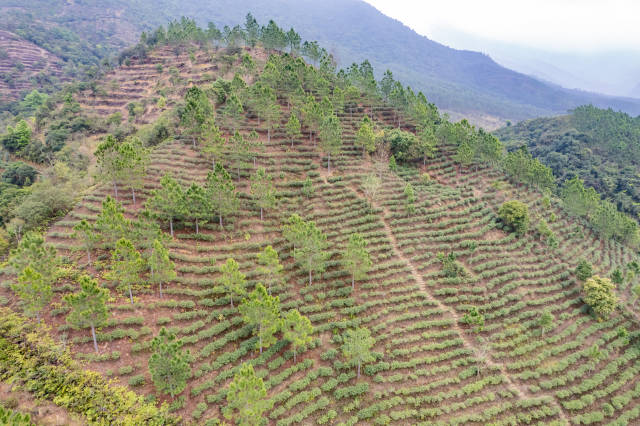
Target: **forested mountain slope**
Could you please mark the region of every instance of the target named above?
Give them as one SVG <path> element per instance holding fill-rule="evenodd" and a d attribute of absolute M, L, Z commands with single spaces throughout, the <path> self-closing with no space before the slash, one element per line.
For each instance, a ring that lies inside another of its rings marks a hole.
<path fill-rule="evenodd" d="M 330 67 L 313 68 L 298 57 L 261 47 L 269 40 L 257 40 L 257 48 L 213 47 L 210 43 L 164 39 L 128 54 L 123 64 L 86 89 L 70 92 L 38 108 L 38 138 L 65 120 L 88 125 L 71 127 L 67 146 L 82 146 L 90 164 L 97 160 L 96 182 L 69 213 L 46 230 L 46 243 L 32 231 L 22 236 L 14 218 L 11 236 L 20 241 L 3 272 L 2 303 L 51 325 L 54 338 L 62 341 L 91 368 L 145 396 L 147 402 L 165 402 L 188 423 L 215 424 L 225 419 L 255 424 L 260 416 L 270 424 L 582 424 L 634 424 L 640 415 L 640 352 L 638 346 L 636 226 L 608 231 L 565 209 L 580 193 L 564 201 L 544 192 L 552 186 L 548 170 L 527 156 L 505 156 L 498 140 L 465 122 L 450 124 L 419 94 L 403 90 L 398 109 L 384 101 L 384 91 L 363 92 L 372 80 L 367 66 L 337 76 Z M 595 302 L 582 287 L 596 274 L 617 286 Z M 598 204 L 593 207 L 613 224 L 620 217 Z M 84 163 L 67 152 L 56 165 Z M 242 410 L 245 397 L 256 411 Z M 28 293 L 35 283 L 44 291 Z"/>
<path fill-rule="evenodd" d="M 514 121 L 538 116 L 562 113 L 579 105 L 591 103 L 598 106 L 619 109 L 637 115 L 640 111 L 640 100 L 615 98 L 560 88 L 501 67 L 487 56 L 479 53 L 452 49 L 421 36 L 360 0 L 333 0 L 320 2 L 309 0 L 280 0 L 265 2 L 253 0 L 178 1 L 170 0 L 129 2 L 122 0 L 110 2 L 106 6 L 102 0 L 79 2 L 40 0 L 27 2 L 4 0 L 0 5 L 4 18 L 0 22 L 0 28 L 15 32 L 55 54 L 67 48 L 71 39 L 73 48 L 62 56 L 76 75 L 87 65 L 96 66 L 102 58 L 135 41 L 139 33 L 184 15 L 197 17 L 200 24 L 212 21 L 219 25 L 234 25 L 243 20 L 246 13 L 251 12 L 264 24 L 273 18 L 286 27 L 297 27 L 304 38 L 318 41 L 332 52 L 342 67 L 369 59 L 380 74 L 389 68 L 403 82 L 423 91 L 431 101 L 458 118 L 466 115 L 474 122 L 494 128 L 508 120 Z M 27 27 L 34 31 L 23 31 Z"/>
<path fill-rule="evenodd" d="M 511 150 L 525 145 L 531 153 L 551 168 L 560 182 L 578 176 L 588 185 L 595 188 L 602 196 L 616 204 L 619 209 L 631 213 L 637 218 L 639 211 L 640 193 L 638 188 L 640 167 L 640 116 L 634 118 L 625 113 L 599 109 L 592 106 L 584 106 L 575 109 L 567 116 L 534 119 L 499 129 L 495 133 Z"/>

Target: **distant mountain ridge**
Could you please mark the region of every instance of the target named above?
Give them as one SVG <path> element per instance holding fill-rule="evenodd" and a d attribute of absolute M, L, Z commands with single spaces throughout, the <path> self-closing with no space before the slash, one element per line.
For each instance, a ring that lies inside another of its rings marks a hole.
<path fill-rule="evenodd" d="M 183 15 L 193 17 L 201 24 L 212 21 L 219 25 L 234 25 L 243 21 L 247 12 L 252 12 L 263 25 L 271 18 L 286 28 L 293 27 L 306 39 L 317 40 L 336 56 L 341 67 L 369 58 L 379 76 L 388 68 L 402 81 L 425 93 L 430 100 L 453 115 L 467 116 L 477 123 L 496 128 L 495 123 L 563 113 L 579 105 L 587 104 L 624 111 L 633 115 L 640 115 L 640 100 L 607 96 L 562 88 L 500 66 L 488 56 L 477 52 L 452 49 L 418 34 L 398 21 L 388 17 L 361 0 L 328 0 L 320 2 L 309 0 L 275 0 L 267 2 L 256 0 L 202 0 L 180 1 L 175 0 L 139 1 L 116 0 L 107 3 L 103 0 L 87 0 L 81 3 L 75 2 L 36 0 L 27 4 L 13 0 L 4 0 L 0 5 L 0 12 L 7 6 L 33 14 L 38 20 L 51 21 L 95 42 L 98 37 L 113 51 L 136 41 L 137 35 L 133 28 L 141 32 Z M 85 17 L 104 5 L 98 32 L 93 32 Z"/>

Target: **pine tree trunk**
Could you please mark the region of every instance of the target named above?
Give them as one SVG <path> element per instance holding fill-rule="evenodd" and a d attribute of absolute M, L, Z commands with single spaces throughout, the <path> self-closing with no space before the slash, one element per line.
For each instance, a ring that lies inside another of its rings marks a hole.
<path fill-rule="evenodd" d="M 199 225 L 198 220 L 196 217 L 195 222 L 196 234 L 199 234 Z"/>
<path fill-rule="evenodd" d="M 355 274 L 352 274 L 352 290 L 356 289 L 355 288 Z"/>
<path fill-rule="evenodd" d="M 361 363 L 359 360 L 358 362 L 357 375 L 358 379 L 360 377 L 361 369 Z"/>
<path fill-rule="evenodd" d="M 260 324 L 259 329 L 259 342 L 260 354 L 262 354 L 262 324 Z"/>
<path fill-rule="evenodd" d="M 295 347 L 294 348 L 294 365 L 296 362 L 296 353 L 297 351 Z"/>
<path fill-rule="evenodd" d="M 170 234 L 172 238 L 174 237 L 173 224 L 173 218 L 170 218 Z"/>
<path fill-rule="evenodd" d="M 270 143 L 271 132 L 271 128 L 269 125 L 268 127 L 268 143 Z"/>
<path fill-rule="evenodd" d="M 260 218 L 262 222 L 263 219 L 263 209 L 261 206 L 260 211 Z"/>
<path fill-rule="evenodd" d="M 215 170 L 215 158 L 212 158 L 212 170 Z"/>
<path fill-rule="evenodd" d="M 134 303 L 132 293 L 131 285 L 129 284 L 128 288 L 129 292 L 130 299 L 132 306 Z"/>
<path fill-rule="evenodd" d="M 196 147 L 196 141 L 195 136 L 194 138 L 192 138 L 193 148 L 195 151 Z"/>
<path fill-rule="evenodd" d="M 98 348 L 96 336 L 95 329 L 95 327 L 92 323 L 91 328 L 92 335 L 93 341 L 94 349 L 97 354 L 99 352 Z"/>
<path fill-rule="evenodd" d="M 230 296 L 231 308 L 232 308 L 234 307 L 233 302 L 233 296 L 231 293 Z"/>
<path fill-rule="evenodd" d="M 89 249 L 87 249 L 87 254 L 88 264 L 91 264 L 91 250 Z"/>
<path fill-rule="evenodd" d="M 136 202 L 136 198 L 135 191 L 134 187 L 131 188 L 132 194 L 133 205 L 135 206 Z"/>
<path fill-rule="evenodd" d="M 222 230 L 223 227 L 223 220 L 222 215 L 220 212 L 219 219 L 219 225 Z"/>
<path fill-rule="evenodd" d="M 330 155 L 330 151 L 328 154 L 328 172 L 329 174 L 331 170 L 330 165 L 331 158 Z"/>
<path fill-rule="evenodd" d="M 118 199 L 118 190 L 116 181 L 114 179 L 113 183 L 115 196 L 116 202 Z"/>
<path fill-rule="evenodd" d="M 312 273 L 310 269 L 309 271 L 309 285 L 313 284 L 312 283 Z"/>

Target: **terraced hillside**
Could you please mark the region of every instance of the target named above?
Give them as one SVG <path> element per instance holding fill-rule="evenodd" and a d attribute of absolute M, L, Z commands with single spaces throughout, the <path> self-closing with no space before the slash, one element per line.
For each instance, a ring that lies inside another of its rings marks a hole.
<path fill-rule="evenodd" d="M 331 174 L 326 171 L 326 160 L 307 136 L 292 143 L 284 132 L 286 118 L 270 136 L 249 110 L 236 126 L 243 133 L 258 130 L 260 146 L 251 162 L 232 172 L 241 201 L 240 213 L 226 220 L 223 230 L 216 223 L 202 224 L 198 235 L 190 222 L 178 227 L 169 247 L 179 275 L 160 296 L 155 289 L 139 289 L 134 303 L 112 288 L 110 323 L 98 331 L 100 357 L 93 355 L 89 331 L 74 331 L 64 322 L 67 309 L 56 301 L 44 319 L 58 336 L 71 344 L 76 357 L 87 360 L 88 366 L 147 395 L 155 393 L 147 368 L 151 339 L 164 326 L 177 333 L 193 356 L 191 381 L 174 407 L 187 423 L 221 419 L 228 384 L 242 362 L 250 362 L 264 381 L 275 407 L 268 412 L 268 424 L 635 424 L 640 416 L 640 350 L 621 333 L 623 327 L 635 338 L 639 328 L 628 285 L 618 288 L 624 305 L 609 320 L 597 322 L 587 313 L 573 270 L 582 256 L 603 276 L 635 259 L 633 251 L 609 240 L 600 239 L 556 206 L 544 207 L 541 193 L 509 183 L 501 173 L 484 167 L 464 168 L 453 161 L 455 146 L 439 145 L 435 156 L 420 168 L 381 168 L 354 146 L 355 135 L 365 113 L 380 125 L 395 125 L 396 110 L 363 98 L 353 110 L 339 114 L 344 136 L 340 158 L 332 158 Z M 190 58 L 161 49 L 108 75 L 102 83 L 110 92 L 84 93 L 78 99 L 86 109 L 101 115 L 127 112 L 131 101 L 143 106 L 135 117 L 136 123 L 151 123 L 162 110 L 156 99 L 167 96 L 167 107 L 173 105 L 190 84 L 204 84 L 224 75 L 215 59 L 201 51 Z M 220 267 L 229 257 L 237 260 L 251 290 L 261 278 L 257 270 L 257 254 L 268 244 L 277 249 L 287 277 L 284 284 L 274 288 L 284 310 L 294 308 L 310 318 L 315 330 L 313 343 L 294 360 L 289 343 L 281 340 L 260 354 L 255 348 L 256 339 L 219 284 Z M 203 182 L 212 166 L 190 139 L 174 137 L 153 149 L 149 173 L 135 204 L 128 198 L 121 199 L 128 218 L 135 218 L 163 175 L 171 174 L 184 186 Z M 315 222 L 328 237 L 331 256 L 325 273 L 315 275 L 312 285 L 291 257 L 292 248 L 282 235 L 282 224 L 293 212 Z M 97 265 L 87 266 L 71 228 L 82 219 L 94 221 L 112 187 L 98 187 L 48 232 L 48 240 L 92 275 L 102 277 L 101 262 L 108 262 L 107 252 L 99 252 Z M 519 237 L 496 228 L 497 210 L 503 201 L 513 199 L 524 201 L 536 217 L 545 218 L 560 242 L 556 248 L 549 247 L 532 232 Z M 375 338 L 375 361 L 366 365 L 360 378 L 339 352 L 343 331 L 358 326 L 368 327 Z M 351 276 L 343 269 L 340 254 L 354 231 L 364 235 L 373 259 L 373 269 L 351 289 Z M 249 194 L 249 177 L 261 166 L 274 178 L 278 193 L 278 208 L 265 211 L 264 220 Z M 438 253 L 454 253 L 465 274 L 461 277 L 446 277 Z M 368 200 L 362 183 L 373 173 L 379 174 L 383 185 L 373 201 Z M 471 327 L 462 320 L 474 306 L 485 318 L 484 328 Z M 417 199 L 414 213 L 406 212 L 404 189 L 408 182 L 414 187 Z M 553 327 L 543 333 L 538 323 L 544 310 L 554 315 Z M 312 179 L 312 194 L 303 194 L 303 181 Z M 410 117 L 404 117 L 404 129 L 413 131 Z M 280 102 L 283 118 L 288 116 L 286 101 Z M 59 296 L 70 287 L 59 287 Z M 226 136 L 233 130 L 222 127 Z"/>
<path fill-rule="evenodd" d="M 40 87 L 45 82 L 61 81 L 64 62 L 58 57 L 10 32 L 0 30 L 0 102 L 18 99 L 24 93 L 36 87 Z"/>

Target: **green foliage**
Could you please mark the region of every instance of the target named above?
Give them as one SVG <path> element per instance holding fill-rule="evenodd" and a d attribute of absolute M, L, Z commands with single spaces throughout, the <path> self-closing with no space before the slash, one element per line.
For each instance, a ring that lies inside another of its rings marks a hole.
<path fill-rule="evenodd" d="M 320 146 L 323 152 L 328 156 L 327 169 L 330 173 L 331 166 L 330 168 L 331 155 L 338 155 L 342 146 L 342 128 L 339 119 L 333 113 L 324 117 L 320 125 L 319 135 L 320 139 Z"/>
<path fill-rule="evenodd" d="M 111 263 L 111 267 L 106 276 L 109 279 L 118 283 L 120 288 L 128 290 L 131 304 L 133 304 L 132 286 L 136 284 L 143 284 L 144 282 L 141 278 L 141 274 L 144 270 L 146 265 L 140 254 L 129 240 L 122 238 L 116 243 L 115 248 L 112 253 Z"/>
<path fill-rule="evenodd" d="M 361 366 L 362 364 L 371 362 L 375 360 L 371 350 L 375 342 L 368 328 L 362 327 L 363 328 L 358 328 L 346 330 L 343 337 L 343 344 L 341 349 L 344 357 L 353 365 L 357 365 L 357 376 L 360 377 Z"/>
<path fill-rule="evenodd" d="M 95 248 L 99 242 L 101 238 L 100 234 L 96 231 L 94 223 L 90 223 L 85 219 L 83 219 L 75 225 L 74 224 L 73 231 L 73 237 L 80 239 L 83 248 L 87 253 L 87 259 L 88 263 L 91 263 L 91 253 Z"/>
<path fill-rule="evenodd" d="M 39 272 L 35 271 L 32 267 L 27 265 L 18 277 L 17 283 L 11 284 L 11 289 L 17 294 L 21 301 L 25 315 L 29 317 L 36 317 L 39 322 L 40 317 L 40 313 L 51 301 L 53 297 L 53 292 L 50 279 L 46 278 Z"/>
<path fill-rule="evenodd" d="M 485 319 L 484 315 L 481 314 L 477 307 L 473 306 L 462 316 L 461 323 L 467 324 L 474 327 L 474 331 L 478 332 L 484 330 Z"/>
<path fill-rule="evenodd" d="M 71 309 L 66 319 L 69 324 L 76 329 L 91 328 L 95 352 L 98 352 L 95 329 L 100 327 L 106 324 L 109 316 L 107 305 L 109 297 L 109 291 L 99 286 L 98 282 L 83 274 L 79 279 L 80 290 L 75 293 L 69 294 L 64 297 L 64 301 L 69 305 Z"/>
<path fill-rule="evenodd" d="M 522 122 L 517 125 L 500 129 L 496 133 L 509 147 L 521 145 L 525 143 L 533 155 L 551 168 L 558 181 L 566 183 L 580 178 L 594 194 L 589 194 L 589 198 L 593 198 L 595 194 L 600 194 L 602 198 L 613 202 L 619 210 L 629 213 L 637 218 L 640 211 L 637 205 L 640 200 L 640 193 L 638 189 L 638 153 L 640 149 L 640 120 L 622 112 L 611 109 L 600 109 L 591 105 L 576 107 L 569 115 L 559 117 L 541 118 Z M 575 204 L 569 203 L 568 209 L 573 210 Z M 583 210 L 579 215 L 586 215 Z"/>
<path fill-rule="evenodd" d="M 184 100 L 185 104 L 181 114 L 181 123 L 185 128 L 186 132 L 192 139 L 194 149 L 197 143 L 206 133 L 207 127 L 213 126 L 212 119 L 214 111 L 205 93 L 198 86 L 192 86 L 186 92 Z"/>
<path fill-rule="evenodd" d="M 31 141 L 32 131 L 26 121 L 22 118 L 14 127 L 8 126 L 6 134 L 0 136 L 0 142 L 7 151 L 14 153 L 18 153 L 23 149 L 27 147 Z"/>
<path fill-rule="evenodd" d="M 595 275 L 587 279 L 583 285 L 583 299 L 586 304 L 589 305 L 599 320 L 608 318 L 615 309 L 617 304 L 617 297 L 615 294 L 615 285 L 607 278 L 602 278 L 597 275 Z"/>
<path fill-rule="evenodd" d="M 517 200 L 512 200 L 503 203 L 497 213 L 504 223 L 513 228 L 518 235 L 523 235 L 527 231 L 529 223 L 529 214 L 527 205 Z"/>
<path fill-rule="evenodd" d="M 327 245 L 327 237 L 316 225 L 314 221 L 306 222 L 302 221 L 294 230 L 294 240 L 299 242 L 294 251 L 294 259 L 309 276 L 309 286 L 312 282 L 312 275 L 314 272 L 319 273 L 324 271 L 326 267 L 326 261 L 329 255 L 326 251 Z"/>
<path fill-rule="evenodd" d="M 280 306 L 279 297 L 275 297 L 268 294 L 266 289 L 262 284 L 258 283 L 255 289 L 250 293 L 248 298 L 243 299 L 238 309 L 245 322 L 252 327 L 255 327 L 255 333 L 258 337 L 257 346 L 262 354 L 263 348 L 267 348 L 276 342 L 275 334 L 279 328 Z"/>
<path fill-rule="evenodd" d="M 362 148 L 363 155 L 368 152 L 369 154 L 375 150 L 375 134 L 373 129 L 373 125 L 370 118 L 366 114 L 362 120 L 361 124 L 358 130 L 354 144 L 357 147 Z"/>
<path fill-rule="evenodd" d="M 283 338 L 291 343 L 294 353 L 294 364 L 296 361 L 296 355 L 298 349 L 311 343 L 314 330 L 310 320 L 305 316 L 301 315 L 297 309 L 290 309 L 282 319 L 280 327 L 283 333 Z"/>
<path fill-rule="evenodd" d="M 176 339 L 175 334 L 168 332 L 163 326 L 158 335 L 151 341 L 152 354 L 149 359 L 148 366 L 150 372 L 155 386 L 158 392 L 168 394 L 173 398 L 184 390 L 187 384 L 187 380 L 191 377 L 191 370 L 190 366 L 191 356 L 189 352 L 182 352 L 183 341 Z"/>
<path fill-rule="evenodd" d="M 411 183 L 407 183 L 404 190 L 404 194 L 406 198 L 405 203 L 405 208 L 408 214 L 412 214 L 415 213 L 415 207 L 416 197 L 415 192 Z"/>
<path fill-rule="evenodd" d="M 285 126 L 287 135 L 291 141 L 291 147 L 293 148 L 294 141 L 302 136 L 301 129 L 301 125 L 299 120 L 296 114 L 292 112 Z"/>
<path fill-rule="evenodd" d="M 348 244 L 343 254 L 343 262 L 345 269 L 352 275 L 352 288 L 355 288 L 355 279 L 359 280 L 365 278 L 367 273 L 371 268 L 373 264 L 368 250 L 367 249 L 367 243 L 361 234 L 356 233 L 351 235 L 350 235 Z"/>
<path fill-rule="evenodd" d="M 238 425 L 247 426 L 258 424 L 262 418 L 264 412 L 270 409 L 273 405 L 273 401 L 266 397 L 266 390 L 262 379 L 256 376 L 252 365 L 248 363 L 243 363 L 237 371 L 232 381 L 229 385 L 226 398 L 227 406 L 222 409 L 225 418 L 235 420 Z"/>
<path fill-rule="evenodd" d="M 69 349 L 54 341 L 45 329 L 31 322 L 26 321 L 8 309 L 2 309 L 0 317 L 0 357 L 2 361 L 1 380 L 23 386 L 39 398 L 51 401 L 60 406 L 85 417 L 89 423 L 123 425 L 139 424 L 172 425 L 178 423 L 178 419 L 169 416 L 164 406 L 158 408 L 154 405 L 146 404 L 141 397 L 123 387 L 111 385 L 98 373 L 86 370 L 70 357 Z"/>
<path fill-rule="evenodd" d="M 544 310 L 538 319 L 538 325 L 540 328 L 543 335 L 546 331 L 553 329 L 554 325 L 555 318 L 552 313 L 548 310 Z"/>
<path fill-rule="evenodd" d="M 160 179 L 161 189 L 155 189 L 151 192 L 151 196 L 147 202 L 146 206 L 152 213 L 156 217 L 162 220 L 169 222 L 171 236 L 174 237 L 174 220 L 178 220 L 184 217 L 186 213 L 185 196 L 184 191 L 175 179 L 167 174 Z"/>
<path fill-rule="evenodd" d="M 30 267 L 33 273 L 39 274 L 44 281 L 50 284 L 57 280 L 59 273 L 60 259 L 57 255 L 54 247 L 46 243 L 42 235 L 35 232 L 27 232 L 20 241 L 17 247 L 11 251 L 6 266 L 5 271 L 12 273 L 16 275 L 21 275 L 27 267 Z"/>
<path fill-rule="evenodd" d="M 246 275 L 240 272 L 238 263 L 233 258 L 229 258 L 224 265 L 220 267 L 221 276 L 219 280 L 220 284 L 229 296 L 232 309 L 233 307 L 233 296 L 236 295 L 240 297 L 246 293 L 245 287 L 246 285 Z"/>
<path fill-rule="evenodd" d="M 438 261 L 439 259 L 442 264 L 442 269 L 445 276 L 450 278 L 463 277 L 467 274 L 463 266 L 458 262 L 457 262 L 455 253 L 451 252 L 446 255 L 441 252 L 437 254 Z"/>
<path fill-rule="evenodd" d="M 257 260 L 259 265 L 258 272 L 263 278 L 263 282 L 266 282 L 268 293 L 271 294 L 272 287 L 283 282 L 283 271 L 284 267 L 280 264 L 278 254 L 270 244 L 269 246 L 265 247 L 262 252 L 258 253 Z"/>
<path fill-rule="evenodd" d="M 584 259 L 580 259 L 576 268 L 574 272 L 577 278 L 581 281 L 585 281 L 593 275 L 593 269 L 591 264 Z"/>
<path fill-rule="evenodd" d="M 23 162 L 19 161 L 10 163 L 3 172 L 1 177 L 3 182 L 21 187 L 28 186 L 34 182 L 38 174 L 37 170 Z"/>
<path fill-rule="evenodd" d="M 251 178 L 250 188 L 250 192 L 259 208 L 260 208 L 261 221 L 263 218 L 263 209 L 273 209 L 276 205 L 276 189 L 274 185 L 272 176 L 267 174 L 264 168 L 259 168 Z"/>
<path fill-rule="evenodd" d="M 102 202 L 102 208 L 95 222 L 95 230 L 100 234 L 100 240 L 107 248 L 111 248 L 115 247 L 116 242 L 128 235 L 131 224 L 129 220 L 124 215 L 124 210 L 121 204 L 109 196 Z"/>
<path fill-rule="evenodd" d="M 164 246 L 158 239 L 154 239 L 151 254 L 147 262 L 150 272 L 149 279 L 150 283 L 159 285 L 160 296 L 162 297 L 162 285 L 174 280 L 177 276 L 174 263 L 170 259 L 168 250 Z"/>
<path fill-rule="evenodd" d="M 213 209 L 218 215 L 219 219 L 219 223 L 222 228 L 223 216 L 232 215 L 237 211 L 239 205 L 234 185 L 230 176 L 221 164 L 217 162 L 214 172 L 209 172 L 207 176 L 205 187 Z"/>
<path fill-rule="evenodd" d="M 35 424 L 31 420 L 31 416 L 26 413 L 22 413 L 11 410 L 11 409 L 0 406 L 0 424 L 11 426 L 31 426 Z"/>

